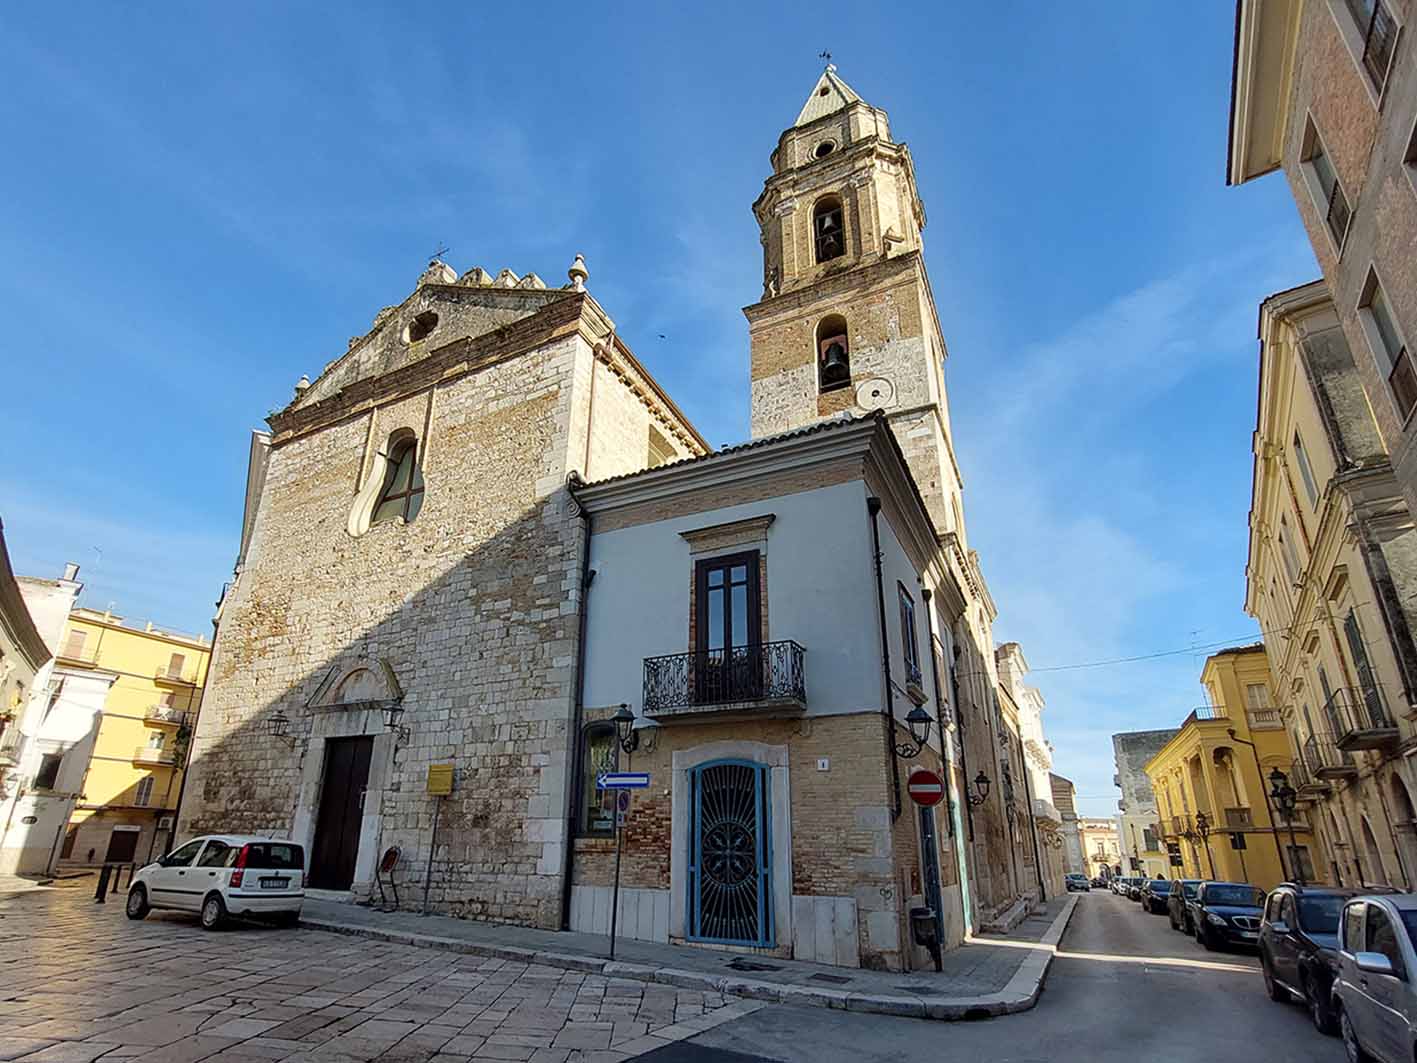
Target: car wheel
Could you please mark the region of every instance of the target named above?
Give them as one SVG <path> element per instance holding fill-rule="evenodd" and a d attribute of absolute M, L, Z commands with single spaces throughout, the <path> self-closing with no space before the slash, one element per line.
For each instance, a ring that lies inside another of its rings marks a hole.
<path fill-rule="evenodd" d="M 126 902 L 125 911 L 128 918 L 135 920 L 143 920 L 150 910 L 145 887 L 140 884 L 130 889 Z"/>
<path fill-rule="evenodd" d="M 1330 1036 L 1334 1035 L 1337 1030 L 1332 1008 L 1328 1001 L 1328 991 L 1324 989 L 1316 989 L 1307 977 L 1303 981 L 1301 987 L 1304 991 L 1310 1017 L 1314 1026 L 1320 1033 Z"/>
<path fill-rule="evenodd" d="M 1266 991 L 1271 1000 L 1278 1003 L 1288 1003 L 1290 994 L 1274 979 L 1271 965 L 1268 955 L 1262 953 L 1261 958 L 1262 975 Z"/>
<path fill-rule="evenodd" d="M 1344 1046 L 1346 1055 L 1350 1063 L 1374 1063 L 1373 1058 L 1360 1044 L 1345 1010 L 1340 1009 L 1339 1017 L 1340 1031 Z"/>
<path fill-rule="evenodd" d="M 203 928 L 209 930 L 215 930 L 221 927 L 225 920 L 227 915 L 224 903 L 219 895 L 214 893 L 208 896 L 204 902 L 201 910 L 200 919 Z"/>

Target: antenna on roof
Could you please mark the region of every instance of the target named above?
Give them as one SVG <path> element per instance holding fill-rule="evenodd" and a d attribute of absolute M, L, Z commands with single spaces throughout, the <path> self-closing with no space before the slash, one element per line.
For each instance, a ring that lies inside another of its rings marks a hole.
<path fill-rule="evenodd" d="M 445 245 L 434 251 L 429 262 L 441 260 L 443 255 L 447 253 L 450 249 Z"/>
<path fill-rule="evenodd" d="M 833 55 L 829 50 L 824 50 L 819 53 L 819 58 L 823 59 L 826 65 L 831 68 Z"/>

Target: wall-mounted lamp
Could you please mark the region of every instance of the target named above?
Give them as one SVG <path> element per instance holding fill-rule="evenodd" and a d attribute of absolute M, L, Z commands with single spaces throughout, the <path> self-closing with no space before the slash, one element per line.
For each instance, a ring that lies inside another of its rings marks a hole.
<path fill-rule="evenodd" d="M 396 702 L 392 702 L 385 705 L 382 709 L 382 713 L 385 730 L 397 735 L 397 742 L 406 743 L 410 736 L 409 728 L 401 723 L 404 710 L 401 704 Z"/>
<path fill-rule="evenodd" d="M 978 806 L 983 804 L 988 798 L 992 780 L 981 769 L 973 781 L 976 792 L 966 794 L 968 802 L 971 806 Z"/>
<path fill-rule="evenodd" d="M 895 754 L 903 759 L 911 759 L 919 755 L 928 739 L 932 722 L 931 716 L 920 706 L 915 706 L 906 717 L 905 721 L 909 732 L 910 741 L 894 745 Z"/>
<path fill-rule="evenodd" d="M 616 731 L 619 744 L 626 754 L 631 754 L 638 748 L 639 738 L 634 726 L 636 717 L 632 711 L 626 703 L 622 703 L 612 718 Z"/>

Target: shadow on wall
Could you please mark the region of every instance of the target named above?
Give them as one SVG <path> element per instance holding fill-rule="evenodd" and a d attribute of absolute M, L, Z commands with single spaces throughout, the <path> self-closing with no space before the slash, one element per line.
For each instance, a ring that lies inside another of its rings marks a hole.
<path fill-rule="evenodd" d="M 201 833 L 247 833 L 288 837 L 305 845 L 312 887 L 372 892 L 377 856 L 393 845 L 403 850 L 396 873 L 405 907 L 420 905 L 437 799 L 425 792 L 428 766 L 454 764 L 455 789 L 439 806 L 430 895 L 434 909 L 454 915 L 556 928 L 560 925 L 575 657 L 577 649 L 584 522 L 565 488 L 500 521 L 494 510 L 439 517 L 430 477 L 429 502 L 416 521 L 379 523 L 359 538 L 310 532 L 305 547 L 284 548 L 300 559 L 301 571 L 276 571 L 259 551 L 224 606 L 180 814 L 178 841 Z M 400 706 L 402 735 L 387 729 L 384 708 Z M 288 719 L 288 736 L 272 735 L 272 720 Z"/>

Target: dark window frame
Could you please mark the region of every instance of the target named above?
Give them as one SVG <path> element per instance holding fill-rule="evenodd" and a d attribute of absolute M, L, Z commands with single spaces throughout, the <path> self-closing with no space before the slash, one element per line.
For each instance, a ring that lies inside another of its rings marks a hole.
<path fill-rule="evenodd" d="M 1301 161 L 1310 168 L 1322 195 L 1321 215 L 1336 246 L 1336 253 L 1341 257 L 1352 222 L 1354 209 L 1343 187 L 1332 157 L 1327 151 L 1316 125 L 1310 116 L 1307 122 Z M 1326 172 L 1331 179 L 1331 185 L 1325 188 L 1324 177 Z"/>
<path fill-rule="evenodd" d="M 577 795 L 576 836 L 589 838 L 612 837 L 614 833 L 613 818 L 610 827 L 592 827 L 590 823 L 591 804 L 590 796 L 597 793 L 594 787 L 594 777 L 597 770 L 590 757 L 592 739 L 598 737 L 608 737 L 610 745 L 610 770 L 618 770 L 620 748 L 615 724 L 607 720 L 590 722 L 582 726 L 578 757 L 579 786 Z M 613 801 L 614 791 L 606 791 L 610 796 Z"/>
<path fill-rule="evenodd" d="M 700 559 L 695 562 L 695 652 L 709 652 L 709 594 L 721 588 L 710 588 L 708 581 L 710 572 L 722 570 L 725 574 L 722 590 L 725 595 L 723 615 L 725 622 L 724 649 L 732 648 L 734 636 L 731 605 L 732 569 L 739 565 L 746 565 L 747 622 L 748 630 L 744 646 L 760 646 L 763 641 L 761 606 L 760 568 L 761 551 L 753 550 Z"/>
<path fill-rule="evenodd" d="M 405 524 L 412 523 L 420 511 L 424 500 L 425 488 L 420 465 L 418 438 L 410 436 L 396 441 L 390 449 L 383 484 L 378 498 L 371 512 L 370 524 L 385 523 L 400 517 Z M 411 461 L 408 479 L 402 490 L 392 490 L 405 460 Z M 378 516 L 381 509 L 390 502 L 401 502 L 398 511 L 383 517 Z"/>
<path fill-rule="evenodd" d="M 898 581 L 897 585 L 903 656 L 906 669 L 907 682 L 923 687 L 923 679 L 919 652 L 918 633 L 914 598 L 903 583 Z"/>
<path fill-rule="evenodd" d="M 57 782 L 59 773 L 62 768 L 63 754 L 47 753 L 41 755 L 41 760 L 35 776 L 34 783 L 35 789 L 54 790 Z"/>

